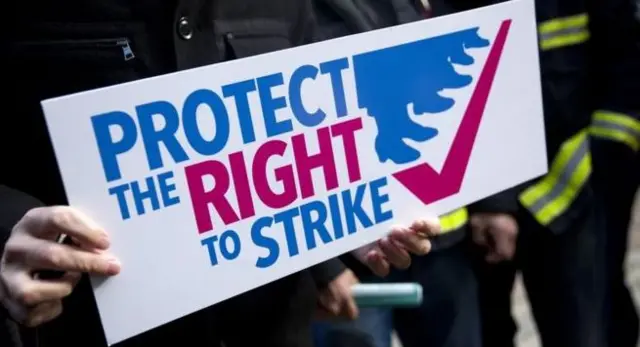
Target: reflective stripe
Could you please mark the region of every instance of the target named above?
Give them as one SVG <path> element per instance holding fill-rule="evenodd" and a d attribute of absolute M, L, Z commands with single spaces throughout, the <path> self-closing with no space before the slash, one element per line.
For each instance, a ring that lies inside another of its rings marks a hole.
<path fill-rule="evenodd" d="M 623 143 L 630 147 L 634 151 L 640 151 L 640 121 L 629 115 L 628 115 L 605 111 L 596 111 L 593 116 L 593 120 L 590 130 L 591 135 L 610 140 Z"/>
<path fill-rule="evenodd" d="M 465 225 L 468 221 L 468 213 L 467 208 L 463 207 L 440 217 L 441 233 L 447 233 L 459 229 Z"/>
<path fill-rule="evenodd" d="M 538 24 L 538 28 L 540 43 L 541 50 L 548 50 L 581 43 L 587 41 L 590 35 L 589 33 L 588 24 L 589 18 L 587 14 L 581 14 L 563 18 L 558 18 Z"/>
<path fill-rule="evenodd" d="M 589 151 L 589 144 L 586 130 L 582 130 L 564 143 L 553 162 L 549 173 L 538 183 L 527 189 L 520 196 L 520 201 L 527 208 L 542 225 L 548 225 L 558 216 L 565 212 L 578 195 L 591 173 L 591 157 Z"/>

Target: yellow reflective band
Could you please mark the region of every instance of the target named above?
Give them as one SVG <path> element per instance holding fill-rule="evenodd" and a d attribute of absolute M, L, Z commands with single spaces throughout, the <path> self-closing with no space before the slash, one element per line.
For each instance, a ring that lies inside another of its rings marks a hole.
<path fill-rule="evenodd" d="M 596 126 L 591 126 L 590 131 L 591 135 L 597 137 L 617 142 L 623 143 L 629 147 L 635 152 L 640 151 L 640 140 L 633 136 L 625 132 L 610 129 Z"/>
<path fill-rule="evenodd" d="M 553 33 L 555 32 L 572 28 L 586 28 L 588 24 L 589 18 L 586 13 L 582 13 L 577 15 L 549 20 L 541 23 L 538 26 L 538 32 L 543 35 Z"/>
<path fill-rule="evenodd" d="M 550 192 L 553 188 L 557 179 L 561 176 L 573 154 L 580 145 L 583 137 L 580 132 L 578 135 L 566 141 L 561 147 L 553 162 L 549 171 L 542 181 L 521 193 L 520 200 L 524 206 L 532 206 L 537 201 Z"/>
<path fill-rule="evenodd" d="M 540 48 L 544 51 L 563 47 L 572 45 L 576 45 L 585 42 L 590 38 L 590 33 L 586 30 L 582 31 L 558 36 L 547 39 L 541 40 L 540 44 Z"/>
<path fill-rule="evenodd" d="M 591 172 L 591 156 L 589 153 L 584 157 L 583 157 L 572 179 L 571 184 L 565 186 L 560 196 L 549 203 L 541 210 L 536 215 L 536 219 L 543 225 L 548 225 L 558 216 L 565 212 L 574 200 L 590 176 Z"/>
<path fill-rule="evenodd" d="M 590 35 L 588 28 L 589 16 L 584 13 L 568 17 L 558 18 L 544 22 L 538 25 L 538 30 L 540 41 L 540 48 L 543 50 L 548 50 L 578 44 L 585 42 L 589 39 Z"/>
<path fill-rule="evenodd" d="M 463 207 L 440 217 L 441 233 L 447 233 L 461 228 L 468 223 L 468 213 L 467 208 Z"/>
<path fill-rule="evenodd" d="M 558 216 L 565 212 L 578 195 L 591 173 L 591 157 L 589 151 L 587 132 L 583 130 L 565 142 L 561 147 L 551 166 L 549 173 L 538 183 L 522 192 L 519 198 L 522 204 L 527 207 L 537 220 L 543 225 L 548 225 Z"/>
<path fill-rule="evenodd" d="M 635 131 L 640 132 L 640 121 L 632 116 L 620 113 L 599 110 L 594 112 L 593 119 L 595 121 L 601 121 L 614 124 L 617 124 Z"/>
<path fill-rule="evenodd" d="M 593 121 L 589 132 L 594 136 L 626 144 L 634 151 L 640 151 L 640 121 L 632 116 L 619 113 L 598 110 L 593 114 Z"/>

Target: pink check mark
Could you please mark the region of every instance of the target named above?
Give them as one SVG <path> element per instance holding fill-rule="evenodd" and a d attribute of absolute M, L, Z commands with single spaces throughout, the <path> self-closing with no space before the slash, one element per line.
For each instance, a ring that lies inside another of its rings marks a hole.
<path fill-rule="evenodd" d="M 459 192 L 462 184 L 482 118 L 507 37 L 512 20 L 504 20 L 500 27 L 490 51 L 487 59 L 453 142 L 444 164 L 442 171 L 438 173 L 426 162 L 392 174 L 396 179 L 426 205 L 455 194 Z"/>

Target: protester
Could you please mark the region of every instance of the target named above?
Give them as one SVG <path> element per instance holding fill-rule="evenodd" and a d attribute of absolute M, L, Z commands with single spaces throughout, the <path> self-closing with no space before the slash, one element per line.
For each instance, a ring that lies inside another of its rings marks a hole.
<path fill-rule="evenodd" d="M 608 95 L 601 98 L 608 101 L 607 108 L 594 112 L 590 129 L 594 187 L 595 195 L 604 204 L 607 223 L 607 233 L 606 254 L 608 293 L 610 300 L 610 307 L 608 339 L 609 346 L 620 347 L 636 347 L 639 342 L 640 322 L 637 305 L 626 282 L 625 260 L 627 253 L 631 215 L 634 202 L 640 182 L 640 99 L 636 96 L 640 95 L 640 47 L 640 1 L 626 4 L 627 10 L 635 13 L 635 22 L 624 12 L 625 6 L 622 2 L 618 13 L 623 20 L 615 27 L 615 35 L 610 36 L 601 32 L 598 38 L 601 44 L 596 62 L 600 68 L 598 78 L 607 85 Z M 614 60 L 626 59 L 626 63 L 610 63 Z M 616 52 L 611 58 L 608 52 Z"/>
<path fill-rule="evenodd" d="M 3 102 L 7 113 L 1 131 L 2 185 L 0 189 L 0 245 L 0 297 L 4 313 L 0 313 L 0 319 L 17 321 L 9 331 L 14 346 L 101 346 L 105 343 L 87 275 L 116 276 L 122 266 L 108 252 L 108 232 L 74 209 L 66 206 L 66 199 L 39 102 L 48 98 L 305 44 L 311 41 L 314 27 L 309 0 L 186 1 L 166 2 L 143 0 L 133 2 L 86 0 L 70 2 L 12 3 L 6 9 L 10 14 L 3 41 L 5 49 Z M 228 347 L 253 345 L 257 341 L 263 346 L 310 346 L 309 325 L 317 303 L 316 279 L 326 283 L 330 292 L 336 277 L 344 288 L 345 271 L 334 260 L 311 271 L 305 270 L 125 341 L 120 346 L 148 346 L 161 345 L 216 346 L 222 341 Z M 410 262 L 409 253 L 425 254 L 431 248 L 427 236 L 437 232 L 437 222 L 426 220 L 392 231 L 389 237 L 360 250 L 356 256 L 377 274 L 385 275 L 391 266 L 407 267 Z M 330 311 L 341 312 L 351 304 L 342 289 L 335 295 L 323 295 L 322 302 Z M 64 271 L 63 277 L 34 277 L 34 272 L 45 270 Z M 71 236 L 74 245 L 57 244 L 54 240 L 62 233 Z M 332 276 L 311 274 L 323 267 L 334 272 Z M 165 298 L 169 300 L 188 300 L 186 292 L 184 298 Z"/>
<path fill-rule="evenodd" d="M 611 275 L 607 273 L 607 255 L 612 229 L 606 223 L 604 201 L 594 194 L 595 186 L 590 172 L 607 171 L 611 167 L 598 167 L 600 160 L 591 161 L 589 131 L 592 115 L 604 112 L 630 114 L 638 111 L 640 46 L 638 23 L 633 17 L 635 11 L 632 0 L 587 1 L 583 0 L 540 0 L 535 2 L 540 46 L 540 62 L 549 171 L 545 176 L 482 201 L 471 208 L 474 239 L 485 251 L 479 267 L 483 320 L 484 345 L 493 347 L 514 346 L 516 327 L 511 316 L 511 295 L 516 269 L 521 271 L 543 347 L 623 346 L 612 341 L 610 328 L 619 324 L 609 315 Z M 433 13 L 451 13 L 503 1 L 430 0 Z M 618 273 L 615 286 L 621 285 L 622 277 Z"/>
<path fill-rule="evenodd" d="M 640 25 L 640 1 L 625 3 L 617 2 L 622 20 L 616 26 L 614 36 L 601 31 L 597 37 L 599 44 L 594 64 L 599 67 L 597 77 L 609 92 L 600 98 L 608 103 L 601 109 L 594 112 L 590 129 L 594 189 L 596 197 L 601 200 L 605 208 L 607 227 L 606 259 L 611 311 L 609 321 L 609 345 L 617 347 L 636 347 L 638 343 L 640 324 L 637 308 L 630 290 L 625 281 L 625 261 L 627 253 L 631 215 L 640 180 L 640 99 L 636 96 L 640 95 Z M 622 11 L 626 10 L 636 14 L 635 20 Z M 613 58 L 608 54 L 613 51 Z"/>
<path fill-rule="evenodd" d="M 591 149 L 594 168 L 593 177 L 595 194 L 602 201 L 605 208 L 607 223 L 606 263 L 611 303 L 611 313 L 609 337 L 610 346 L 623 347 L 636 347 L 638 343 L 640 321 L 638 315 L 637 305 L 633 298 L 632 293 L 626 282 L 625 262 L 629 239 L 629 230 L 633 206 L 638 189 L 640 174 L 640 155 L 636 148 L 640 148 L 640 122 L 624 115 L 618 114 L 608 119 L 622 120 L 622 124 L 628 124 L 638 135 L 632 135 L 634 131 L 627 131 L 624 127 L 603 125 L 601 121 L 595 120 L 592 126 Z M 626 143 L 618 140 L 623 138 L 631 139 L 636 139 Z M 618 136 L 625 132 L 629 132 L 627 136 Z M 633 146 L 633 141 L 639 144 Z"/>

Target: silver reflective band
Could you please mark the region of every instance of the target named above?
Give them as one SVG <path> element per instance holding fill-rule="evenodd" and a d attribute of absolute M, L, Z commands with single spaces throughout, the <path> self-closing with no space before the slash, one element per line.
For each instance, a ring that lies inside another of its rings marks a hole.
<path fill-rule="evenodd" d="M 573 154 L 550 192 L 537 200 L 529 209 L 534 214 L 539 212 L 546 206 L 554 200 L 560 197 L 563 192 L 571 183 L 572 178 L 580 163 L 589 153 L 589 145 L 588 141 L 583 141 Z"/>
<path fill-rule="evenodd" d="M 601 120 L 594 120 L 592 124 L 593 126 L 618 132 L 625 133 L 631 136 L 640 141 L 640 131 L 635 129 L 618 124 Z"/>

